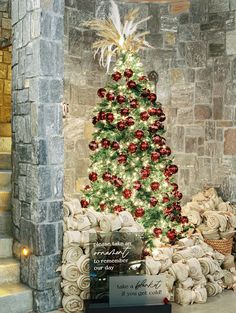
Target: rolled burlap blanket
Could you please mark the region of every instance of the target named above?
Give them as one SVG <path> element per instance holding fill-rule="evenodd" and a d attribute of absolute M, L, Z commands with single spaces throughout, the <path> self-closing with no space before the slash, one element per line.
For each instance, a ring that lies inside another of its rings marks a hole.
<path fill-rule="evenodd" d="M 206 198 L 203 192 L 200 192 L 196 194 L 197 195 L 192 196 L 192 202 L 202 202 L 207 200 L 209 198 Z"/>
<path fill-rule="evenodd" d="M 81 232 L 79 231 L 68 231 L 64 232 L 63 244 L 64 246 L 65 247 L 72 243 L 80 243 L 81 241 Z"/>
<path fill-rule="evenodd" d="M 70 295 L 72 296 L 64 296 L 62 300 L 62 304 L 63 308 L 66 313 L 78 313 L 83 311 L 84 307 L 84 302 L 79 296 L 75 295 Z"/>
<path fill-rule="evenodd" d="M 175 302 L 181 305 L 185 305 L 192 304 L 195 302 L 196 296 L 195 292 L 191 290 L 180 288 L 176 288 L 175 291 Z"/>
<path fill-rule="evenodd" d="M 205 287 L 207 281 L 204 275 L 203 274 L 201 278 L 199 277 L 201 279 L 195 280 L 197 279 L 193 279 L 194 285 L 195 286 Z"/>
<path fill-rule="evenodd" d="M 90 285 L 90 277 L 87 275 L 80 275 L 77 280 L 77 283 L 78 287 L 81 291 L 89 289 Z"/>
<path fill-rule="evenodd" d="M 214 274 L 217 269 L 217 268 L 211 257 L 202 257 L 204 258 L 199 258 L 198 260 L 200 263 L 203 275 L 205 276 L 209 274 Z"/>
<path fill-rule="evenodd" d="M 172 264 L 173 265 L 169 268 L 169 272 L 181 282 L 185 281 L 188 278 L 189 274 L 189 269 L 188 265 L 185 264 L 180 261 L 179 262 Z"/>
<path fill-rule="evenodd" d="M 195 293 L 195 303 L 206 303 L 207 299 L 207 291 L 205 287 L 196 286 L 196 287 L 193 288 L 193 289 Z"/>
<path fill-rule="evenodd" d="M 206 231 L 202 231 L 202 234 L 205 239 L 212 240 L 218 240 L 220 239 L 220 235 L 219 234 L 218 229 L 210 229 Z"/>
<path fill-rule="evenodd" d="M 183 238 L 179 240 L 177 244 L 182 247 L 192 247 L 194 244 L 194 240 L 190 238 Z"/>
<path fill-rule="evenodd" d="M 227 202 L 222 202 L 220 203 L 219 203 L 217 207 L 218 211 L 221 211 L 232 212 L 232 208 L 231 205 Z"/>
<path fill-rule="evenodd" d="M 122 227 L 129 227 L 134 225 L 134 219 L 131 213 L 127 211 L 123 211 L 119 213 L 119 216 L 121 220 Z"/>
<path fill-rule="evenodd" d="M 232 229 L 227 230 L 224 232 L 220 232 L 219 234 L 221 239 L 228 239 L 226 240 L 233 238 L 236 232 L 235 230 L 231 228 Z"/>
<path fill-rule="evenodd" d="M 203 215 L 206 219 L 207 226 L 211 229 L 218 229 L 221 231 L 225 231 L 227 227 L 227 218 L 223 215 L 218 212 L 214 211 L 206 211 Z"/>
<path fill-rule="evenodd" d="M 185 281 L 179 282 L 177 283 L 177 287 L 184 289 L 189 289 L 193 287 L 194 283 L 191 277 L 188 277 Z"/>
<path fill-rule="evenodd" d="M 76 219 L 71 215 L 70 216 L 64 219 L 67 231 L 68 230 L 78 230 L 77 223 Z"/>
<path fill-rule="evenodd" d="M 151 275 L 155 275 L 159 274 L 161 267 L 161 262 L 159 261 L 154 260 L 152 256 L 147 256 L 145 260 L 146 263 L 146 267 Z"/>
<path fill-rule="evenodd" d="M 97 239 L 97 233 L 96 229 L 90 228 L 92 229 L 82 231 L 81 233 L 81 237 L 80 244 L 82 247 L 86 247 L 90 242 L 95 242 Z"/>
<path fill-rule="evenodd" d="M 195 245 L 189 248 L 191 252 L 191 254 L 192 254 L 194 258 L 200 258 L 204 256 L 205 254 L 201 246 L 199 245 Z"/>
<path fill-rule="evenodd" d="M 202 223 L 202 219 L 200 213 L 197 211 L 191 210 L 191 211 L 189 210 L 185 210 L 187 211 L 183 211 L 183 213 L 181 213 L 188 217 L 189 223 L 196 225 L 200 225 Z"/>
<path fill-rule="evenodd" d="M 231 272 L 227 270 L 223 270 L 223 281 L 227 288 L 232 288 L 234 283 L 235 283 L 234 276 Z"/>
<path fill-rule="evenodd" d="M 203 193 L 205 198 L 210 199 L 215 196 L 217 196 L 218 198 L 217 192 L 215 188 L 211 187 L 212 188 L 208 188 L 203 191 Z"/>
<path fill-rule="evenodd" d="M 85 210 L 85 212 L 90 221 L 92 227 L 94 227 L 98 226 L 99 222 L 103 215 L 102 213 L 94 210 L 95 209 L 89 208 Z"/>
<path fill-rule="evenodd" d="M 63 251 L 63 255 L 62 257 L 63 263 L 68 262 L 73 263 L 77 262 L 82 255 L 83 255 L 83 251 L 79 245 L 80 244 L 75 243 L 71 243 L 68 247 L 65 247 Z"/>
<path fill-rule="evenodd" d="M 77 225 L 77 229 L 81 231 L 87 229 L 91 228 L 91 224 L 89 219 L 88 216 L 80 214 L 77 214 L 75 218 L 76 218 Z"/>
<path fill-rule="evenodd" d="M 69 263 L 65 264 L 63 264 L 62 267 L 61 274 L 63 278 L 64 279 L 71 282 L 75 282 L 78 278 L 80 274 L 79 271 L 78 267 L 75 264 Z"/>
<path fill-rule="evenodd" d="M 224 263 L 225 257 L 225 256 L 219 252 L 218 251 L 214 251 L 212 255 L 213 259 L 214 259 L 219 263 L 217 264 L 222 265 L 223 261 Z"/>
<path fill-rule="evenodd" d="M 90 298 L 90 290 L 83 290 L 80 295 L 81 299 L 86 300 Z"/>
<path fill-rule="evenodd" d="M 68 199 L 68 201 L 64 201 L 63 205 L 64 207 L 64 211 L 69 211 L 70 213 L 69 215 L 75 216 L 77 214 L 81 214 L 83 212 L 81 206 L 80 201 L 77 199 Z M 65 208 L 66 206 L 66 210 Z"/>
<path fill-rule="evenodd" d="M 82 255 L 76 263 L 76 264 L 78 267 L 80 273 L 84 274 L 88 274 L 89 272 L 89 259 L 86 255 Z"/>
<path fill-rule="evenodd" d="M 119 230 L 121 227 L 121 221 L 119 217 L 115 214 L 108 213 L 110 214 L 103 215 L 103 216 L 100 221 L 100 227 L 103 232 L 109 232 Z"/>
<path fill-rule="evenodd" d="M 188 260 L 187 259 L 186 263 L 189 267 L 189 276 L 194 279 L 199 280 L 201 279 L 202 275 L 203 275 L 201 266 L 199 260 L 195 258 L 192 258 Z"/>
<path fill-rule="evenodd" d="M 78 287 L 78 286 L 76 282 L 72 283 L 72 282 L 65 280 L 63 280 L 61 284 L 61 286 L 63 290 L 63 292 L 65 296 L 80 295 L 81 291 Z"/>
<path fill-rule="evenodd" d="M 207 282 L 206 286 L 207 294 L 210 298 L 210 296 L 215 296 L 217 294 L 222 292 L 222 289 L 217 282 Z"/>
<path fill-rule="evenodd" d="M 223 270 L 220 268 L 214 273 L 213 277 L 214 275 L 214 280 L 217 281 L 219 281 L 224 275 Z"/>
<path fill-rule="evenodd" d="M 234 258 L 234 256 L 232 255 L 226 255 L 223 262 L 223 269 L 227 269 L 228 270 L 235 267 Z"/>
<path fill-rule="evenodd" d="M 166 278 L 165 282 L 166 280 L 166 286 L 168 291 L 171 292 L 172 292 L 175 281 L 175 277 L 172 275 L 167 271 L 165 273 Z"/>
<path fill-rule="evenodd" d="M 186 260 L 191 258 L 193 257 L 193 253 L 191 249 L 191 247 L 178 251 L 174 252 L 173 257 L 172 255 L 172 259 L 173 263 L 175 263 L 182 260 Z"/>
<path fill-rule="evenodd" d="M 169 257 L 171 259 L 173 255 L 174 251 L 174 248 L 166 247 L 162 247 L 164 248 L 154 248 L 152 252 L 153 256 L 153 257 L 155 260 L 159 260 L 159 258 L 161 255 L 165 255 Z"/>

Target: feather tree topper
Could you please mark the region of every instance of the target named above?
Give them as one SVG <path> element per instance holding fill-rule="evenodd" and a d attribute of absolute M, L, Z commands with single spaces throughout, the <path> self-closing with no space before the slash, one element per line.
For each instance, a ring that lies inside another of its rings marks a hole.
<path fill-rule="evenodd" d="M 99 62 L 101 66 L 106 67 L 108 72 L 112 56 L 122 53 L 129 52 L 133 53 L 137 52 L 141 49 L 152 48 L 150 44 L 145 40 L 145 36 L 150 33 L 147 31 L 141 32 L 137 30 L 138 26 L 142 23 L 150 19 L 151 15 L 138 21 L 136 21 L 139 14 L 139 8 L 131 9 L 124 18 L 123 24 L 122 24 L 118 7 L 113 0 L 110 0 L 110 8 L 108 18 L 104 20 L 98 19 L 93 20 L 85 22 L 84 25 L 96 31 L 96 33 L 100 38 L 93 44 L 93 48 L 96 50 L 94 56 L 95 56 L 100 52 Z"/>

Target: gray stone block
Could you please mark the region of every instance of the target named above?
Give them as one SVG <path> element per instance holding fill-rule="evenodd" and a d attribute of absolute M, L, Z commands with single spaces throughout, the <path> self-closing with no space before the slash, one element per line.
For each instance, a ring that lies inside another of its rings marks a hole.
<path fill-rule="evenodd" d="M 209 12 L 220 12 L 229 11 L 229 0 L 209 0 Z"/>
<path fill-rule="evenodd" d="M 202 0 L 196 0 L 190 2 L 190 9 L 189 18 L 192 23 L 202 23 L 206 22 L 208 18 L 207 14 L 208 10 L 208 1 Z"/>
<path fill-rule="evenodd" d="M 48 161 L 48 154 L 47 141 L 44 139 L 39 139 L 37 138 L 33 140 L 32 160 L 33 164 L 44 165 L 46 165 Z"/>
<path fill-rule="evenodd" d="M 9 1 L 7 0 L 0 0 L 0 11 L 3 12 L 8 12 Z"/>
<path fill-rule="evenodd" d="M 27 5 L 26 0 L 20 0 L 19 7 L 19 18 L 20 20 L 24 18 L 23 17 L 26 15 L 27 9 Z"/>
<path fill-rule="evenodd" d="M 55 17 L 53 17 L 52 30 L 52 39 L 55 40 L 61 40 L 62 37 L 63 39 L 64 31 L 64 21 L 62 17 L 53 16 Z"/>
<path fill-rule="evenodd" d="M 29 43 L 30 39 L 31 33 L 29 25 L 30 25 L 30 13 L 27 13 L 24 17 L 22 21 L 23 24 L 22 25 L 24 31 L 23 32 L 23 46 L 25 46 Z"/>
<path fill-rule="evenodd" d="M 186 62 L 188 66 L 193 67 L 204 67 L 206 64 L 206 43 L 201 41 L 197 42 L 187 42 L 186 45 Z"/>
<path fill-rule="evenodd" d="M 18 0 L 12 0 L 11 10 L 12 20 L 12 25 L 15 25 L 19 18 L 18 12 L 19 12 L 18 4 Z"/>
<path fill-rule="evenodd" d="M 41 24 L 41 34 L 43 38 L 47 38 L 50 39 L 52 34 L 52 16 L 48 11 L 42 10 L 41 17 L 40 26 Z"/>
<path fill-rule="evenodd" d="M 184 24 L 179 26 L 179 40 L 182 41 L 197 41 L 200 37 L 200 25 L 198 24 Z"/>
<path fill-rule="evenodd" d="M 61 103 L 63 95 L 63 82 L 62 80 L 58 80 L 54 79 L 50 81 L 50 102 L 53 103 Z"/>
<path fill-rule="evenodd" d="M 44 291 L 34 291 L 33 293 L 34 303 L 34 310 L 37 312 L 47 312 L 61 307 L 61 303 L 62 295 L 61 290 L 59 284 L 58 285 L 58 286 L 53 289 L 49 289 Z"/>
<path fill-rule="evenodd" d="M 39 49 L 40 49 L 39 52 L 40 70 L 40 74 L 43 75 L 49 76 L 54 74 L 54 63 L 61 62 L 61 59 L 58 60 L 54 58 L 55 54 L 54 52 L 55 46 L 52 42 L 41 39 L 40 38 Z M 51 61 L 54 60 L 54 62 Z"/>
<path fill-rule="evenodd" d="M 57 166 L 58 167 L 54 167 L 53 171 L 52 169 L 54 175 L 53 176 L 52 185 L 54 186 L 53 191 L 53 197 L 56 199 L 61 200 L 63 197 L 63 188 L 64 174 L 64 170 L 62 165 L 61 167 Z"/>
<path fill-rule="evenodd" d="M 236 10 L 236 0 L 230 0 L 230 9 L 232 10 Z"/>
<path fill-rule="evenodd" d="M 52 177 L 51 176 L 51 171 L 50 167 L 45 166 L 41 166 L 36 170 L 37 172 L 37 180 L 39 192 L 39 200 L 44 200 L 50 198 L 52 194 L 52 190 L 51 181 Z"/>

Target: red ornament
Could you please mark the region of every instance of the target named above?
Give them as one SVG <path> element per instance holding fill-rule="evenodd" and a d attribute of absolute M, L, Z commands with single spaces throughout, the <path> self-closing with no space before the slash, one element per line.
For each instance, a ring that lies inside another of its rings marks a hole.
<path fill-rule="evenodd" d="M 142 130 L 139 130 L 135 131 L 135 136 L 137 139 L 141 139 L 144 135 L 144 132 Z"/>
<path fill-rule="evenodd" d="M 179 200 L 181 200 L 183 196 L 181 192 L 177 191 L 174 193 L 175 198 Z"/>
<path fill-rule="evenodd" d="M 89 204 L 89 202 L 85 199 L 83 199 L 80 201 L 82 208 L 87 208 Z"/>
<path fill-rule="evenodd" d="M 123 131 L 126 127 L 126 123 L 123 121 L 119 121 L 117 124 L 117 126 L 118 130 Z"/>
<path fill-rule="evenodd" d="M 180 222 L 183 224 L 185 224 L 189 222 L 187 217 L 185 216 L 181 216 L 180 218 Z"/>
<path fill-rule="evenodd" d="M 144 249 L 142 252 L 142 257 L 145 258 L 145 257 L 150 255 L 150 251 L 148 249 Z"/>
<path fill-rule="evenodd" d="M 129 109 L 128 108 L 124 108 L 120 110 L 121 115 L 125 116 L 129 115 Z"/>
<path fill-rule="evenodd" d="M 144 121 L 148 120 L 149 119 L 149 115 L 148 112 L 144 111 L 145 112 L 141 112 L 140 115 L 140 119 Z"/>
<path fill-rule="evenodd" d="M 135 213 L 134 211 L 135 217 L 138 217 L 136 218 L 141 217 L 145 214 L 145 210 L 142 208 L 136 208 Z"/>
<path fill-rule="evenodd" d="M 98 147 L 98 145 L 96 141 L 91 141 L 89 144 L 89 146 L 90 150 L 95 151 Z"/>
<path fill-rule="evenodd" d="M 106 204 L 104 203 L 100 203 L 100 206 L 99 204 L 101 211 L 104 211 L 106 207 Z"/>
<path fill-rule="evenodd" d="M 118 157 L 118 163 L 121 164 L 122 164 L 126 163 L 127 159 L 127 156 L 124 154 L 120 154 Z"/>
<path fill-rule="evenodd" d="M 172 183 L 171 186 L 173 187 L 173 191 L 177 191 L 178 189 L 178 184 L 174 183 Z"/>
<path fill-rule="evenodd" d="M 133 117 L 130 116 L 126 118 L 125 121 L 125 122 L 127 126 L 131 126 L 134 125 L 135 121 L 134 121 Z"/>
<path fill-rule="evenodd" d="M 99 90 L 98 88 L 97 94 L 99 97 L 104 98 L 106 94 L 106 89 L 102 88 L 100 88 Z"/>
<path fill-rule="evenodd" d="M 160 116 L 164 114 L 162 109 L 160 108 L 158 108 L 157 111 L 157 115 Z"/>
<path fill-rule="evenodd" d="M 98 114 L 98 118 L 97 116 L 98 120 L 105 120 L 106 118 L 106 112 L 102 111 L 101 110 Z"/>
<path fill-rule="evenodd" d="M 88 190 L 91 189 L 91 186 L 87 185 L 84 187 L 84 190 Z"/>
<path fill-rule="evenodd" d="M 148 178 L 150 175 L 150 170 L 146 168 L 143 168 L 141 171 L 141 178 L 144 179 Z"/>
<path fill-rule="evenodd" d="M 158 127 L 157 125 L 153 124 L 151 124 L 149 128 L 149 130 L 152 134 L 153 133 L 157 132 L 159 128 Z"/>
<path fill-rule="evenodd" d="M 154 181 L 155 182 L 152 182 L 150 186 L 153 191 L 155 191 L 159 189 L 160 185 L 159 183 Z"/>
<path fill-rule="evenodd" d="M 140 182 L 139 181 L 135 181 L 133 185 L 134 189 L 139 190 L 140 190 L 142 186 Z"/>
<path fill-rule="evenodd" d="M 167 197 L 163 197 L 162 202 L 164 203 L 168 203 L 170 201 L 169 197 L 165 196 Z"/>
<path fill-rule="evenodd" d="M 120 80 L 122 76 L 120 72 L 117 71 L 112 74 L 112 79 L 116 81 Z"/>
<path fill-rule="evenodd" d="M 106 114 L 106 120 L 110 123 L 112 123 L 114 119 L 114 117 L 113 113 L 109 112 Z"/>
<path fill-rule="evenodd" d="M 125 189 L 122 193 L 125 199 L 129 199 L 131 197 L 132 193 L 132 191 L 128 189 Z"/>
<path fill-rule="evenodd" d="M 156 98 L 156 94 L 155 93 L 151 93 L 148 95 L 148 99 L 152 102 L 155 102 L 157 97 Z"/>
<path fill-rule="evenodd" d="M 151 108 L 150 109 L 149 107 L 148 112 L 151 116 L 156 115 L 157 115 L 157 109 L 153 107 Z"/>
<path fill-rule="evenodd" d="M 106 95 L 107 100 L 109 101 L 113 101 L 115 98 L 115 96 L 113 92 L 109 91 Z"/>
<path fill-rule="evenodd" d="M 156 135 L 152 138 L 154 143 L 160 145 L 162 142 L 162 138 L 164 138 L 158 135 Z"/>
<path fill-rule="evenodd" d="M 167 238 L 171 241 L 175 241 L 176 237 L 176 231 L 174 228 L 173 230 L 169 230 L 167 233 Z"/>
<path fill-rule="evenodd" d="M 93 126 L 94 124 L 95 126 L 98 121 L 98 119 L 95 115 L 92 119 Z"/>
<path fill-rule="evenodd" d="M 173 203 L 172 205 L 173 209 L 179 212 L 181 212 L 181 207 L 179 203 Z"/>
<path fill-rule="evenodd" d="M 171 177 L 172 175 L 172 173 L 167 169 L 165 169 L 164 174 L 167 178 Z"/>
<path fill-rule="evenodd" d="M 123 183 L 123 180 L 122 179 L 115 176 L 113 176 L 112 181 L 115 186 L 115 187 L 119 188 L 122 187 Z"/>
<path fill-rule="evenodd" d="M 162 229 L 160 228 L 156 228 L 158 227 L 154 228 L 153 232 L 156 237 L 159 238 L 159 237 L 162 233 Z"/>
<path fill-rule="evenodd" d="M 117 102 L 120 104 L 124 103 L 126 101 L 126 97 L 122 95 L 118 95 L 116 98 Z"/>
<path fill-rule="evenodd" d="M 141 92 L 141 96 L 145 98 L 148 97 L 149 93 L 150 95 L 150 90 L 145 88 L 144 87 L 142 94 Z"/>
<path fill-rule="evenodd" d="M 97 173 L 93 172 L 92 171 L 89 175 L 89 177 L 90 181 L 95 182 L 97 179 Z"/>
<path fill-rule="evenodd" d="M 128 151 L 131 153 L 135 153 L 137 149 L 137 145 L 134 143 L 130 143 L 128 147 Z"/>
<path fill-rule="evenodd" d="M 111 148 L 116 151 L 116 150 L 120 149 L 118 148 L 120 147 L 118 142 L 113 141 L 111 144 Z"/>
<path fill-rule="evenodd" d="M 158 202 L 156 198 L 155 197 L 151 197 L 150 200 L 150 205 L 154 207 L 155 207 Z"/>
<path fill-rule="evenodd" d="M 130 107 L 136 109 L 139 105 L 137 100 L 136 99 L 132 99 L 130 102 Z"/>
<path fill-rule="evenodd" d="M 108 149 L 110 145 L 110 141 L 108 139 L 104 138 L 103 140 L 102 138 L 101 144 L 103 148 Z"/>
<path fill-rule="evenodd" d="M 171 217 L 169 216 L 172 214 L 173 210 L 173 208 L 171 207 L 167 207 L 164 211 L 164 215 L 167 216 Z"/>
<path fill-rule="evenodd" d="M 165 149 L 165 153 L 168 157 L 171 153 L 171 149 L 167 146 Z"/>
<path fill-rule="evenodd" d="M 139 81 L 147 81 L 149 79 L 147 77 L 143 75 L 144 76 L 140 76 L 139 79 Z"/>
<path fill-rule="evenodd" d="M 123 209 L 121 205 L 116 205 L 113 209 L 115 213 L 119 213 L 119 212 L 123 211 Z"/>
<path fill-rule="evenodd" d="M 178 172 L 178 168 L 177 165 L 172 164 L 172 165 L 169 166 L 168 169 L 172 174 L 174 174 Z"/>
<path fill-rule="evenodd" d="M 163 304 L 165 304 L 165 305 L 169 304 L 169 300 L 166 296 L 163 300 Z"/>
<path fill-rule="evenodd" d="M 105 181 L 109 182 L 111 180 L 112 176 L 109 172 L 105 172 L 102 177 Z"/>
<path fill-rule="evenodd" d="M 154 162 L 156 162 L 160 160 L 160 153 L 156 151 L 155 151 L 151 153 L 151 160 Z"/>
<path fill-rule="evenodd" d="M 131 78 L 133 75 L 133 73 L 132 69 L 126 69 L 124 72 L 124 76 L 128 78 Z"/>
<path fill-rule="evenodd" d="M 144 141 L 140 143 L 140 147 L 141 151 L 144 151 L 148 149 L 149 145 L 147 142 Z"/>
<path fill-rule="evenodd" d="M 137 85 L 133 80 L 129 80 L 127 83 L 128 88 L 132 89 L 136 89 Z"/>
<path fill-rule="evenodd" d="M 160 116 L 159 117 L 159 121 L 162 122 L 166 120 L 166 117 L 164 113 Z"/>

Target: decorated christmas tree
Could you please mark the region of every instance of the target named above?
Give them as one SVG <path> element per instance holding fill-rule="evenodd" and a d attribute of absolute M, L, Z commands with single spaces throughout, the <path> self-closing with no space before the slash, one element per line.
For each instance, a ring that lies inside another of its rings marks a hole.
<path fill-rule="evenodd" d="M 92 122 L 95 128 L 93 139 L 88 145 L 92 152 L 89 173 L 90 185 L 85 186 L 81 204 L 83 208 L 91 207 L 102 212 L 119 214 L 123 209 L 131 212 L 135 219 L 145 227 L 148 245 L 152 247 L 154 242 L 159 241 L 172 244 L 178 239 L 185 236 L 185 232 L 188 228 L 188 219 L 181 215 L 180 201 L 183 194 L 178 190 L 178 186 L 174 181 L 174 176 L 179 168 L 174 164 L 171 155 L 171 150 L 164 137 L 165 130 L 163 123 L 166 118 L 161 105 L 150 81 L 144 74 L 144 70 L 137 53 L 141 49 L 151 47 L 145 40 L 146 32 L 137 32 L 138 25 L 150 18 L 149 17 L 137 22 L 138 10 L 131 10 L 124 18 L 124 24 L 121 23 L 118 8 L 111 0 L 111 10 L 108 20 L 96 20 L 88 22 L 87 26 L 96 31 L 100 38 L 94 43 L 94 47 L 100 54 L 100 63 L 108 68 L 113 57 L 118 58 L 109 81 L 105 87 L 98 90 L 97 94 L 101 101 L 96 105 Z"/>

